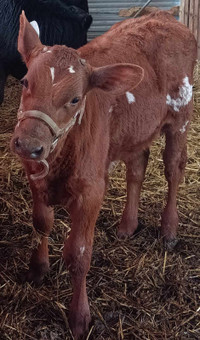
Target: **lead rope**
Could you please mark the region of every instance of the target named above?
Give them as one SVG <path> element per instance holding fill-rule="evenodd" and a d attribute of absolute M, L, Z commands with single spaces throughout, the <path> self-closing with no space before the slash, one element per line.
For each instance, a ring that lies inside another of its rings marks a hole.
<path fill-rule="evenodd" d="M 41 111 L 36 110 L 32 110 L 23 112 L 22 110 L 19 111 L 17 115 L 18 119 L 18 123 L 17 126 L 19 126 L 22 121 L 29 118 L 34 118 L 43 121 L 49 128 L 53 134 L 55 139 L 52 143 L 50 151 L 50 154 L 54 150 L 60 138 L 72 128 L 76 122 L 78 116 L 79 114 L 78 124 L 80 125 L 85 110 L 86 96 L 85 96 L 82 103 L 81 107 L 69 121 L 65 127 L 63 128 L 59 128 L 57 124 L 48 115 Z M 47 176 L 47 175 L 49 171 L 49 165 L 46 159 L 38 161 L 35 161 L 39 164 L 43 164 L 43 169 L 40 173 L 36 174 L 32 174 L 30 175 L 30 179 L 34 181 L 42 179 Z"/>

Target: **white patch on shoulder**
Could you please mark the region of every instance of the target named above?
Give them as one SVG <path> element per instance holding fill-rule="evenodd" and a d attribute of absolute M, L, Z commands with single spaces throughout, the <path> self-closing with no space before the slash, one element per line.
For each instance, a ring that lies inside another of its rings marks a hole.
<path fill-rule="evenodd" d="M 30 23 L 32 27 L 33 27 L 36 32 L 39 38 L 40 34 L 40 32 L 38 23 L 34 20 L 35 21 L 31 21 Z"/>
<path fill-rule="evenodd" d="M 186 121 L 185 123 L 179 131 L 183 134 L 186 130 L 187 124 L 188 126 L 189 121 Z"/>
<path fill-rule="evenodd" d="M 52 83 L 54 81 L 55 75 L 55 71 L 54 67 L 50 67 L 51 76 L 52 78 Z"/>
<path fill-rule="evenodd" d="M 189 78 L 186 76 L 183 80 L 183 85 L 179 87 L 179 98 L 173 100 L 169 94 L 167 94 L 166 99 L 166 104 L 170 106 L 175 110 L 173 111 L 179 112 L 179 109 L 183 106 L 185 106 L 191 101 L 192 97 L 192 90 L 193 86 L 189 84 Z"/>
<path fill-rule="evenodd" d="M 47 53 L 52 53 L 52 51 L 51 50 L 47 50 Z"/>
<path fill-rule="evenodd" d="M 72 66 L 71 65 L 68 69 L 70 73 L 75 73 L 74 67 Z"/>
<path fill-rule="evenodd" d="M 81 247 L 80 248 L 80 254 L 82 257 L 85 251 L 85 246 Z"/>
<path fill-rule="evenodd" d="M 128 92 L 126 92 L 126 96 L 129 104 L 131 104 L 135 102 L 135 97 L 132 93 Z"/>

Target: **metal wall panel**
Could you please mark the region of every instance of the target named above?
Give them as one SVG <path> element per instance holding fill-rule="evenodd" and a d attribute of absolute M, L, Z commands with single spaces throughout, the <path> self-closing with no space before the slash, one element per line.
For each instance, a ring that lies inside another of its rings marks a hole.
<path fill-rule="evenodd" d="M 93 22 L 88 33 L 88 41 L 102 34 L 110 28 L 115 23 L 125 19 L 118 16 L 120 9 L 143 6 L 147 0 L 140 0 L 136 1 L 132 0 L 92 0 L 88 0 L 90 14 L 93 16 Z M 156 7 L 163 9 L 169 9 L 174 6 L 180 5 L 180 0 L 173 0 L 169 1 L 161 0 L 152 0 L 149 6 Z"/>

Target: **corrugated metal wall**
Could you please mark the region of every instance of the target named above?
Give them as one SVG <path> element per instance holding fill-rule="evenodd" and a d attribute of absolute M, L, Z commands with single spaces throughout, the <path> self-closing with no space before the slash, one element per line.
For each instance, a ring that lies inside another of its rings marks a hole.
<path fill-rule="evenodd" d="M 90 29 L 88 33 L 88 41 L 102 34 L 110 28 L 115 23 L 125 19 L 126 18 L 119 17 L 118 14 L 121 8 L 122 9 L 134 7 L 140 7 L 144 5 L 148 0 L 140 0 L 136 1 L 132 0 L 88 0 L 90 13 L 93 17 L 93 22 Z M 180 4 L 180 0 L 173 0 L 169 1 L 161 0 L 152 0 L 149 6 L 156 7 L 163 9 L 168 9 L 172 7 Z"/>

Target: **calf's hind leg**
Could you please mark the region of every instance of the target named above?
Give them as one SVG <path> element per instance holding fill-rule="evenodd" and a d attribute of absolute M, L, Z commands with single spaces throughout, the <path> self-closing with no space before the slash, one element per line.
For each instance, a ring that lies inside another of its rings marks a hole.
<path fill-rule="evenodd" d="M 138 224 L 138 209 L 140 194 L 141 189 L 144 178 L 149 156 L 149 149 L 146 150 L 139 153 L 134 153 L 129 160 L 125 161 L 127 170 L 126 174 L 127 186 L 127 200 L 125 208 L 123 213 L 121 222 L 118 229 L 118 237 L 130 236 L 134 233 L 137 228 Z"/>
<path fill-rule="evenodd" d="M 178 214 L 176 204 L 176 197 L 179 184 L 183 176 L 187 158 L 186 139 L 186 131 L 182 131 L 174 132 L 169 128 L 166 133 L 166 146 L 164 151 L 163 158 L 165 166 L 165 174 L 168 184 L 168 192 L 167 203 L 165 207 L 162 215 L 161 226 L 161 236 L 163 236 L 169 247 L 173 247 L 176 243 L 176 239 L 178 224 Z"/>
<path fill-rule="evenodd" d="M 49 268 L 48 242 L 48 237 L 52 228 L 54 220 L 54 212 L 52 207 L 48 207 L 45 203 L 38 200 L 38 198 L 33 196 L 33 225 L 36 231 L 39 240 L 37 246 L 33 250 L 30 262 L 29 269 L 26 279 L 29 281 L 32 281 L 36 283 L 41 283 L 42 280 L 45 274 L 48 272 Z"/>

